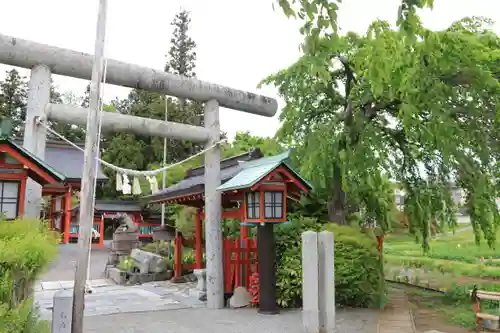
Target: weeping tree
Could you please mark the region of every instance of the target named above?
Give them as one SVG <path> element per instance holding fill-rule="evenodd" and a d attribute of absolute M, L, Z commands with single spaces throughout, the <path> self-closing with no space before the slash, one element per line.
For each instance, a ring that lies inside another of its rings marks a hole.
<path fill-rule="evenodd" d="M 497 137 L 499 128 L 497 110 L 500 88 L 498 80 L 500 73 L 500 39 L 491 29 L 491 21 L 485 18 L 464 18 L 442 31 L 431 31 L 422 26 L 416 13 L 417 8 L 432 5 L 432 1 L 404 0 L 399 9 L 396 29 L 384 21 L 374 21 L 363 36 L 351 32 L 339 36 L 336 26 L 336 2 L 323 0 L 278 1 L 286 14 L 305 21 L 301 31 L 305 36 L 302 57 L 291 66 L 265 79 L 263 83 L 275 85 L 286 104 L 281 114 L 282 125 L 277 136 L 285 143 L 294 146 L 300 159 L 300 171 L 315 184 L 328 207 L 328 219 L 345 224 L 351 211 L 361 211 L 367 221 L 374 220 L 385 232 L 389 229 L 394 203 L 394 194 L 391 182 L 397 183 L 406 191 L 405 210 L 411 232 L 420 237 L 425 249 L 432 224 L 456 226 L 455 209 L 450 190 L 450 183 L 460 186 L 467 194 L 467 203 L 477 243 L 483 236 L 492 247 L 500 217 L 496 206 L 499 144 Z"/>

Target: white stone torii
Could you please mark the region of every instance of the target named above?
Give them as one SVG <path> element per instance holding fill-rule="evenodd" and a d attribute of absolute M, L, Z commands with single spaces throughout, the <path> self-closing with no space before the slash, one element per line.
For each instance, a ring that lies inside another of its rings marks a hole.
<path fill-rule="evenodd" d="M 95 124 L 100 95 L 99 88 L 102 76 L 106 10 L 106 0 L 101 0 L 99 14 L 96 43 L 96 54 L 92 55 L 12 37 L 0 34 L 0 63 L 31 69 L 28 93 L 28 103 L 25 128 L 24 147 L 43 160 L 45 153 L 46 131 L 42 126 L 37 125 L 37 119 L 48 119 L 71 124 Z M 107 63 L 106 83 L 190 99 L 205 103 L 205 127 L 200 127 L 177 123 L 112 113 L 103 113 L 102 130 L 122 131 L 203 142 L 209 147 L 220 141 L 219 106 L 267 117 L 273 117 L 277 110 L 277 103 L 274 99 L 194 79 L 190 79 L 153 69 L 109 59 Z M 214 148 L 205 153 L 205 193 L 207 284 L 207 307 L 216 309 L 224 307 L 223 290 L 222 240 L 221 219 L 221 195 L 216 189 L 220 184 L 220 148 Z M 50 104 L 50 92 L 51 74 L 55 74 L 88 80 L 92 78 L 90 110 L 74 106 Z M 95 172 L 95 162 L 93 167 L 87 165 L 82 178 L 82 209 L 81 214 L 82 232 L 80 246 L 89 240 L 94 202 L 90 196 Z M 33 182 L 29 182 L 26 193 L 27 204 L 26 215 L 38 217 L 41 197 L 41 187 Z M 89 138 L 93 135 L 88 133 L 86 159 L 93 161 L 89 156 L 97 156 L 95 144 L 96 138 Z M 80 263 L 88 259 L 88 252 L 79 259 L 77 273 L 85 270 Z M 83 312 L 83 299 L 79 308 L 75 310 Z M 83 187 L 87 188 L 85 196 Z"/>

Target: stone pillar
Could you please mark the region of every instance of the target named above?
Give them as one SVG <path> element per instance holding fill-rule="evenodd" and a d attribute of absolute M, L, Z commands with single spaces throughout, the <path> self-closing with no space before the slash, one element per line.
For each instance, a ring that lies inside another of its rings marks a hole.
<path fill-rule="evenodd" d="M 335 284 L 334 261 L 334 234 L 331 232 L 323 231 L 318 234 L 318 251 L 319 273 L 319 314 L 320 332 L 325 333 L 335 333 Z"/>
<path fill-rule="evenodd" d="M 305 333 L 335 333 L 335 286 L 334 263 L 334 235 L 330 232 L 322 232 L 318 233 L 311 231 L 307 231 L 302 234 L 302 244 L 303 300 L 302 320 Z"/>
<path fill-rule="evenodd" d="M 71 333 L 72 307 L 72 290 L 59 290 L 54 295 L 53 302 L 52 325 L 52 333 Z"/>
<path fill-rule="evenodd" d="M 44 114 L 44 108 L 50 101 L 50 95 L 51 73 L 49 68 L 44 65 L 36 65 L 31 71 L 31 76 L 28 86 L 26 119 L 23 142 L 23 147 L 42 160 L 44 160 L 45 155 L 46 135 L 45 127 L 36 125 L 36 117 L 42 117 Z M 24 216 L 34 218 L 39 218 L 40 216 L 42 193 L 42 187 L 31 179 L 27 179 L 26 187 Z"/>
<path fill-rule="evenodd" d="M 319 320 L 319 281 L 318 240 L 317 233 L 312 231 L 307 231 L 302 234 L 302 274 L 303 278 L 302 285 L 302 298 L 303 302 L 302 311 L 302 320 L 304 333 L 318 333 L 320 325 Z"/>
<path fill-rule="evenodd" d="M 220 184 L 220 147 L 215 147 L 205 153 L 205 235 L 207 290 L 207 307 L 211 309 L 220 309 L 224 307 L 224 288 L 223 281 L 224 279 L 222 249 L 221 206 L 221 193 L 216 189 Z M 215 100 L 210 100 L 205 103 L 204 122 L 206 127 L 210 132 L 210 138 L 206 145 L 207 148 L 211 146 L 220 140 L 219 103 Z"/>

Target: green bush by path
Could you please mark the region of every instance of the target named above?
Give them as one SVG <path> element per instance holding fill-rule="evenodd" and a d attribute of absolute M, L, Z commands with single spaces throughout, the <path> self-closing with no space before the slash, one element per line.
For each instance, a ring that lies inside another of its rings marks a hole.
<path fill-rule="evenodd" d="M 327 230 L 335 233 L 335 266 L 336 302 L 341 306 L 364 307 L 380 307 L 385 291 L 385 284 L 381 256 L 377 249 L 375 238 L 351 227 L 319 223 L 315 218 L 309 218 L 298 215 L 290 215 L 288 219 L 289 223 L 276 226 L 277 265 L 277 276 L 278 304 L 282 307 L 293 307 L 300 306 L 302 290 L 301 243 L 301 233 L 308 230 L 315 231 Z"/>
<path fill-rule="evenodd" d="M 10 221 L 0 221 L 0 333 L 33 333 L 46 332 L 48 328 L 45 324 L 39 323 L 32 302 L 32 287 L 38 276 L 48 265 L 57 253 L 57 236 L 48 229 L 46 225 L 37 220 L 20 220 Z"/>

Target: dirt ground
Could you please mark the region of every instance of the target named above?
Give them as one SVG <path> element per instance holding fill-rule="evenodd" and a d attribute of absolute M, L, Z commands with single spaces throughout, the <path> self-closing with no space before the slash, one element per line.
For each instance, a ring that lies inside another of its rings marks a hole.
<path fill-rule="evenodd" d="M 473 331 L 460 326 L 450 324 L 445 321 L 441 314 L 437 313 L 431 309 L 419 306 L 412 303 L 411 305 L 416 329 L 418 333 L 424 333 L 432 330 L 436 330 L 445 333 L 469 333 Z"/>
<path fill-rule="evenodd" d="M 437 306 L 433 309 L 432 304 L 433 300 L 427 297 L 423 297 L 412 293 L 408 294 L 410 304 L 417 333 L 424 333 L 429 331 L 436 330 L 445 333 L 469 333 L 474 331 L 448 322 L 446 314 L 444 311 L 436 311 Z"/>

